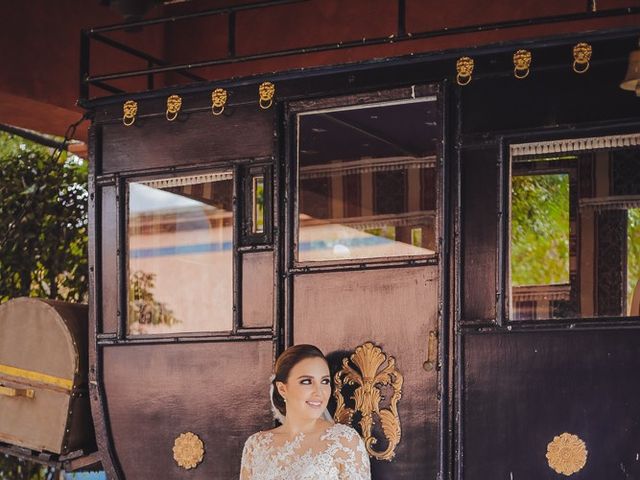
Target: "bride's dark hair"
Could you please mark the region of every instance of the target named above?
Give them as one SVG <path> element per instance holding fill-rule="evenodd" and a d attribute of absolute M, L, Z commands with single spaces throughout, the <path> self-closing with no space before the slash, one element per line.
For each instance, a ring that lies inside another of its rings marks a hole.
<path fill-rule="evenodd" d="M 278 391 L 276 386 L 276 382 L 286 383 L 293 367 L 299 362 L 308 358 L 321 358 L 328 364 L 328 362 L 322 351 L 313 345 L 304 344 L 288 347 L 278 358 L 275 364 L 274 370 L 272 401 L 273 405 L 282 415 L 286 415 L 286 404 L 283 398 Z"/>

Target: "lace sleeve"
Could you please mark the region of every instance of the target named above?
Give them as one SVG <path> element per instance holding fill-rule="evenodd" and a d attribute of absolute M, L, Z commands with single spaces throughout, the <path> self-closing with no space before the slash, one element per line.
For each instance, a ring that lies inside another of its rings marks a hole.
<path fill-rule="evenodd" d="M 339 440 L 339 447 L 336 452 L 334 457 L 340 472 L 340 480 L 370 480 L 371 478 L 369 457 L 362 439 L 356 431 L 349 427 L 341 426 Z"/>
<path fill-rule="evenodd" d="M 255 443 L 255 434 L 250 437 L 246 440 L 243 450 L 241 464 L 240 476 L 240 480 L 251 480 L 253 473 L 253 463 Z"/>

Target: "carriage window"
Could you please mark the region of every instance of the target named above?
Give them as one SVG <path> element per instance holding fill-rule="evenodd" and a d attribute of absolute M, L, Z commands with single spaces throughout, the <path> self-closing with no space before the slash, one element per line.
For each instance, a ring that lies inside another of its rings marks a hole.
<path fill-rule="evenodd" d="M 128 231 L 128 334 L 169 334 L 185 332 L 220 331 L 232 330 L 233 297 L 232 293 L 233 267 L 232 245 L 233 239 L 233 177 L 231 172 L 217 172 L 194 176 L 134 182 L 129 182 Z"/>
<path fill-rule="evenodd" d="M 640 148 L 629 146 L 631 139 L 615 137 L 594 138 L 512 146 L 511 173 L 509 270 L 510 290 L 510 319 L 515 320 L 640 316 L 640 176 Z"/>
<path fill-rule="evenodd" d="M 436 96 L 417 99 L 314 111 L 298 114 L 298 219 L 297 260 L 302 262 L 431 255 L 436 252 L 436 172 L 438 145 L 440 141 Z"/>

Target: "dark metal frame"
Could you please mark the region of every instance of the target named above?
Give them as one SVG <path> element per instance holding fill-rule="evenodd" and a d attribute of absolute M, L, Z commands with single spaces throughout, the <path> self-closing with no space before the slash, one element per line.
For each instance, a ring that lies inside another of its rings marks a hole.
<path fill-rule="evenodd" d="M 398 22 L 395 34 L 389 36 L 347 41 L 338 40 L 327 44 L 318 44 L 307 47 L 301 47 L 250 55 L 237 56 L 235 50 L 236 38 L 236 14 L 242 11 L 253 10 L 288 4 L 300 3 L 308 0 L 272 0 L 237 6 L 214 9 L 182 15 L 88 29 L 81 32 L 80 89 L 80 104 L 84 106 L 89 98 L 89 87 L 93 85 L 111 93 L 125 93 L 124 91 L 110 85 L 106 82 L 119 79 L 146 76 L 148 89 L 153 89 L 154 75 L 160 73 L 175 72 L 190 79 L 199 81 L 204 79 L 190 72 L 190 70 L 219 65 L 224 65 L 259 60 L 286 57 L 304 54 L 349 49 L 447 36 L 566 22 L 632 15 L 640 13 L 640 7 L 617 8 L 597 11 L 594 3 L 589 2 L 585 12 L 518 20 L 498 22 L 435 30 L 407 33 L 406 28 L 406 0 L 397 0 Z M 168 65 L 165 61 L 106 37 L 102 33 L 135 28 L 140 28 L 172 22 L 217 15 L 228 15 L 228 57 L 174 65 Z M 90 43 L 93 39 L 147 61 L 149 66 L 145 69 L 92 76 L 90 72 Z"/>

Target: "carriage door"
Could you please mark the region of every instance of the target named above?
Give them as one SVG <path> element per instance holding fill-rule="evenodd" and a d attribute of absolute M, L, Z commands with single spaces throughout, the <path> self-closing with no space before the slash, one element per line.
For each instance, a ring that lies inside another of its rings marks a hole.
<path fill-rule="evenodd" d="M 329 355 L 335 382 L 332 410 L 337 421 L 351 424 L 362 434 L 370 454 L 374 479 L 436 478 L 439 468 L 439 380 L 438 341 L 442 339 L 441 296 L 442 184 L 442 109 L 437 86 L 413 87 L 364 95 L 291 103 L 289 109 L 290 132 L 295 132 L 288 178 L 289 205 L 287 231 L 289 256 L 286 260 L 287 281 L 286 298 L 289 315 L 285 330 L 287 344 L 314 343 Z"/>

